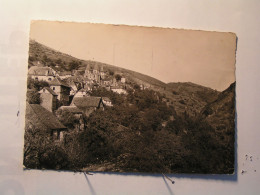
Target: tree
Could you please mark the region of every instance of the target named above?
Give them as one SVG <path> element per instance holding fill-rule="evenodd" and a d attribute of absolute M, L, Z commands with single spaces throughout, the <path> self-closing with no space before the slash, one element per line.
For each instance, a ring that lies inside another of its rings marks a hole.
<path fill-rule="evenodd" d="M 28 168 L 35 168 L 42 169 L 40 168 L 55 169 L 66 169 L 68 166 L 68 158 L 65 152 L 62 147 L 55 144 L 53 142 L 48 136 L 46 129 L 42 129 L 39 125 L 40 124 L 33 125 L 31 122 L 27 121 L 26 122 L 24 140 L 24 155 L 23 164 Z"/>
<path fill-rule="evenodd" d="M 117 81 L 120 81 L 122 77 L 121 75 L 117 74 L 116 73 L 115 77 Z"/>
<path fill-rule="evenodd" d="M 28 91 L 27 94 L 27 102 L 30 104 L 40 104 L 41 102 L 40 94 L 36 91 Z"/>
<path fill-rule="evenodd" d="M 61 65 L 62 63 L 62 61 L 59 57 L 56 61 L 56 65 L 57 64 Z"/>
<path fill-rule="evenodd" d="M 76 61 L 74 60 L 69 63 L 69 68 L 67 68 L 71 71 L 72 70 L 78 69 L 79 65 L 80 64 Z"/>
<path fill-rule="evenodd" d="M 73 129 L 77 127 L 79 128 L 80 119 L 77 117 L 72 113 L 68 111 L 59 109 L 56 111 L 56 115 L 57 117 L 61 122 L 63 124 L 67 127 L 71 129 Z"/>
<path fill-rule="evenodd" d="M 45 87 L 49 87 L 49 83 L 45 81 L 41 81 L 35 80 L 30 77 L 28 77 L 27 80 L 27 89 L 32 89 L 38 91 L 39 91 L 43 88 Z"/>
<path fill-rule="evenodd" d="M 114 72 L 111 70 L 109 70 L 109 75 L 112 76 L 114 75 Z"/>

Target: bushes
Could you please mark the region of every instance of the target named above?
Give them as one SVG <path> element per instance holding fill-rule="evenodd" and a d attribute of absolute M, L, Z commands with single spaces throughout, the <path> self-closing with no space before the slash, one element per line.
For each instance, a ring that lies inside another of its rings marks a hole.
<path fill-rule="evenodd" d="M 41 168 L 50 169 L 67 169 L 69 164 L 68 163 L 68 157 L 65 151 L 61 146 L 55 145 L 53 143 L 48 145 L 47 145 L 42 153 L 40 154 L 39 159 L 40 164 Z"/>
<path fill-rule="evenodd" d="M 48 82 L 44 81 L 41 81 L 35 80 L 30 77 L 28 77 L 27 80 L 27 89 L 32 89 L 38 91 L 39 91 L 43 88 L 45 87 L 49 87 L 49 86 Z"/>
<path fill-rule="evenodd" d="M 41 102 L 40 94 L 36 91 L 28 91 L 26 95 L 26 101 L 30 104 L 40 104 Z"/>
<path fill-rule="evenodd" d="M 73 129 L 79 126 L 79 122 L 80 122 L 78 117 L 77 117 L 72 113 L 68 111 L 59 109 L 56 111 L 56 115 L 57 117 L 61 122 L 63 124 L 67 127 L 71 129 Z"/>
<path fill-rule="evenodd" d="M 62 147 L 58 145 L 56 145 L 53 141 L 49 139 L 48 134 L 48 132 L 44 129 L 37 127 L 36 127 L 29 122 L 27 121 L 26 123 L 24 139 L 25 144 L 24 145 L 24 160 L 23 164 L 28 168 L 34 168 L 43 169 L 41 168 L 50 169 L 67 169 L 68 167 L 68 158 L 66 153 Z"/>

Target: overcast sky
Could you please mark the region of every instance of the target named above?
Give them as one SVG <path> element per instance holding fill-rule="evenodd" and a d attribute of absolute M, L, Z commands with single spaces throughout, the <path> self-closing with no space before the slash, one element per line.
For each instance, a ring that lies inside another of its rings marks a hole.
<path fill-rule="evenodd" d="M 30 38 L 59 51 L 66 53 L 78 58 L 86 60 L 94 60 L 136 71 L 156 78 L 164 82 L 191 82 L 222 91 L 235 81 L 235 61 L 236 37 L 234 33 L 212 32 L 173 29 L 167 28 L 143 27 L 137 27 L 122 25 L 116 25 L 81 23 L 63 22 L 34 21 L 31 24 Z"/>

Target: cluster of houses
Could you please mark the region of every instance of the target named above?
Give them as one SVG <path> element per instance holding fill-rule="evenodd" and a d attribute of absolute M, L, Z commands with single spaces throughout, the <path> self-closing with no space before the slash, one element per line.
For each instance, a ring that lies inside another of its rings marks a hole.
<path fill-rule="evenodd" d="M 102 66 L 100 69 L 97 65 L 93 68 L 87 65 L 83 76 L 75 71 L 72 73 L 67 71 L 60 73 L 49 67 L 42 66 L 39 62 L 37 65 L 31 67 L 28 71 L 28 76 L 35 80 L 41 81 L 45 81 L 49 83 L 49 87 L 44 87 L 38 92 L 40 95 L 41 101 L 40 105 L 33 104 L 27 105 L 26 119 L 30 120 L 30 118 L 39 118 L 38 122 L 49 130 L 51 136 L 54 140 L 61 141 L 64 133 L 67 129 L 57 118 L 54 113 L 58 110 L 67 111 L 73 114 L 81 120 L 83 115 L 88 116 L 94 111 L 98 109 L 103 109 L 107 106 L 113 106 L 111 100 L 107 97 L 95 97 L 88 95 L 92 90 L 99 87 L 104 87 L 108 90 L 110 90 L 120 94 L 126 94 L 126 78 L 121 78 L 118 80 L 104 71 Z M 78 130 L 84 128 L 81 123 Z M 51 126 L 47 121 L 52 121 Z"/>

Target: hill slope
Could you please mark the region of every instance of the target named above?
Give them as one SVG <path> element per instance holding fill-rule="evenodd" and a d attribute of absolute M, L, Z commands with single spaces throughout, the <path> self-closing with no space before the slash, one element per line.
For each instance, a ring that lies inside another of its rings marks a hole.
<path fill-rule="evenodd" d="M 83 74 L 87 65 L 92 67 L 96 66 L 99 67 L 103 66 L 104 71 L 112 72 L 115 74 L 120 74 L 125 77 L 128 82 L 144 86 L 161 93 L 165 96 L 167 103 L 174 106 L 177 113 L 181 114 L 185 112 L 193 116 L 200 112 L 203 107 L 210 102 L 215 100 L 219 93 L 216 91 L 209 88 L 198 85 L 191 83 L 170 83 L 166 84 L 159 80 L 149 76 L 133 71 L 100 62 L 88 60 L 81 60 L 67 54 L 65 54 L 50 48 L 33 40 L 30 40 L 29 59 L 29 67 L 35 65 L 36 62 L 39 61 L 45 66 L 49 66 L 56 70 L 61 72 L 66 71 L 77 70 L 81 74 Z"/>
<path fill-rule="evenodd" d="M 168 83 L 167 85 L 167 89 L 168 93 L 165 94 L 171 99 L 171 100 L 178 114 L 179 113 L 180 114 L 185 112 L 190 115 L 194 116 L 199 113 L 204 106 L 213 101 L 218 97 L 219 93 L 218 91 L 199 85 L 190 82 L 186 82 L 182 83 L 178 82 L 179 83 Z"/>
<path fill-rule="evenodd" d="M 229 173 L 233 173 L 231 172 L 234 171 L 235 149 L 235 81 L 227 89 L 220 93 L 217 99 L 213 102 L 208 104 L 201 112 L 201 121 L 202 123 L 206 122 L 212 126 L 215 132 L 215 136 L 218 143 L 219 143 L 218 147 L 221 151 L 219 158 L 222 158 L 224 162 L 225 168 L 229 170 Z"/>

